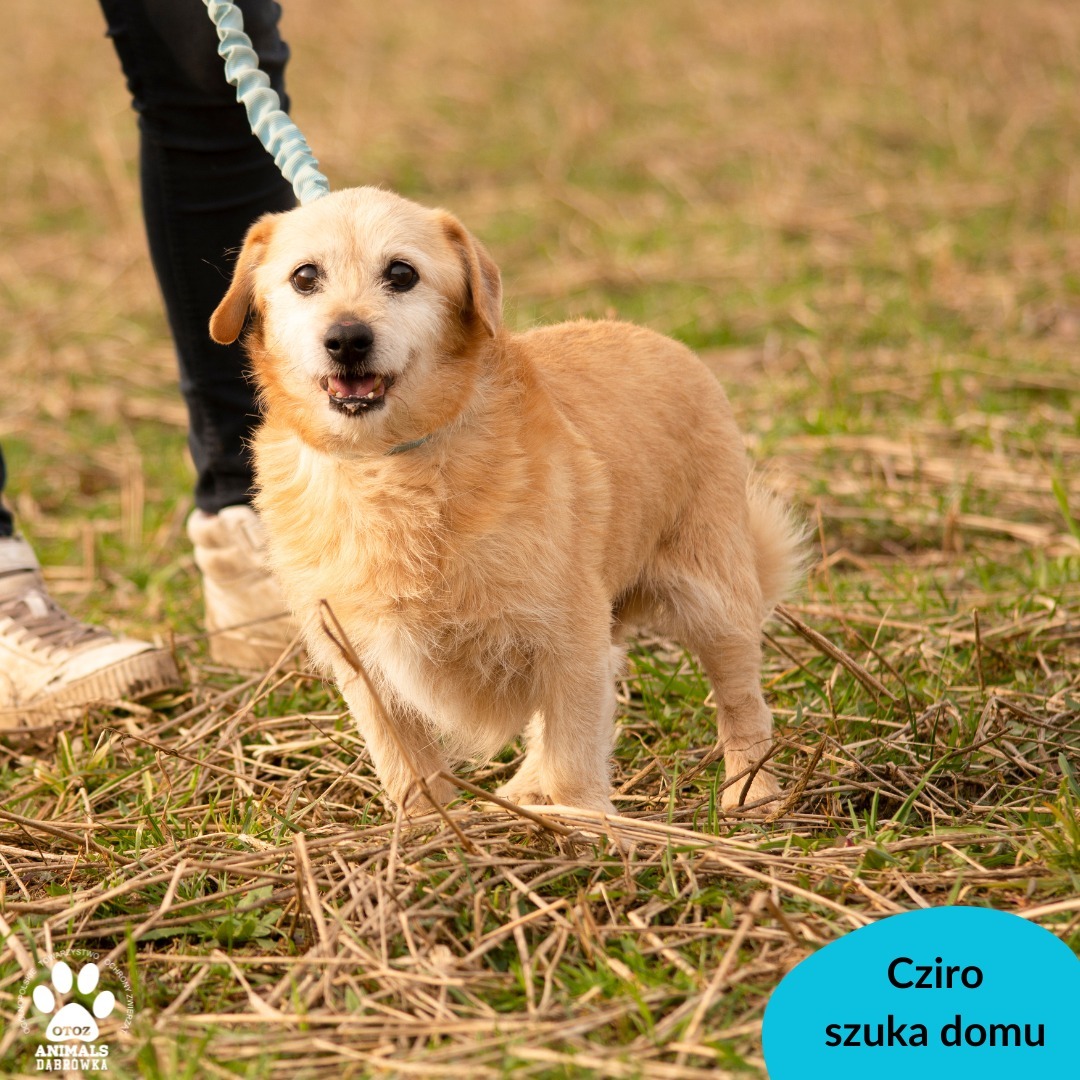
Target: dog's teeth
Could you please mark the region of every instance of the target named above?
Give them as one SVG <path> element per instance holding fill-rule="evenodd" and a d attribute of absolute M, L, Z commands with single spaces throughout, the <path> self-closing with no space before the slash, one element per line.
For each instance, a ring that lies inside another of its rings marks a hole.
<path fill-rule="evenodd" d="M 374 399 L 375 395 L 375 393 L 376 392 L 372 391 L 365 395 L 365 399 L 370 400 Z"/>

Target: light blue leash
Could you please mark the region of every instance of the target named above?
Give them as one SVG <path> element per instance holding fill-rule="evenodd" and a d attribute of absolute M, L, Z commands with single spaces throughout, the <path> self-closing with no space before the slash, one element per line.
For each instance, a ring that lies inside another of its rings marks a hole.
<path fill-rule="evenodd" d="M 250 39 L 244 31 L 242 13 L 231 0 L 204 0 L 209 16 L 217 29 L 219 41 L 218 53 L 224 59 L 226 80 L 237 89 L 237 100 L 244 105 L 253 132 L 272 156 L 282 175 L 291 184 L 300 204 L 306 204 L 329 193 L 329 182 L 319 170 L 318 163 L 301 132 L 282 109 L 279 96 L 271 87 L 269 77 L 259 69 L 258 60 Z"/>

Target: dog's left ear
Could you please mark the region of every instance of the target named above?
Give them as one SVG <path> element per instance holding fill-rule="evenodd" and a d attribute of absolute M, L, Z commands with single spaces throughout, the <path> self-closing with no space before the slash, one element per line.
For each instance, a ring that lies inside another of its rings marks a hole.
<path fill-rule="evenodd" d="M 502 308 L 502 289 L 499 269 L 484 247 L 452 215 L 444 214 L 442 224 L 449 239 L 459 250 L 466 273 L 467 297 L 462 313 L 475 315 L 491 337 L 495 336 L 501 324 Z"/>
<path fill-rule="evenodd" d="M 248 231 L 227 292 L 211 316 L 209 327 L 210 337 L 219 344 L 228 345 L 235 341 L 240 334 L 254 297 L 254 273 L 261 262 L 275 226 L 274 218 L 278 215 L 268 214 L 260 218 Z"/>

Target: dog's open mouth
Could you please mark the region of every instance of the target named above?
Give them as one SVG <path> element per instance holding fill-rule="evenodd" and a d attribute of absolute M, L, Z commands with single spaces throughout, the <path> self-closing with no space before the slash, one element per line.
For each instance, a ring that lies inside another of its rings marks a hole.
<path fill-rule="evenodd" d="M 393 382 L 392 377 L 374 373 L 358 375 L 329 375 L 320 380 L 320 386 L 327 394 L 331 407 L 348 414 L 355 414 L 382 406 L 385 402 L 386 391 Z"/>

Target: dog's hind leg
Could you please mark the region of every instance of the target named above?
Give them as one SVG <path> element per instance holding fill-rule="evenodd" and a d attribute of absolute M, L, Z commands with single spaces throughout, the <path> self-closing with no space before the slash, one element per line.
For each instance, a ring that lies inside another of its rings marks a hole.
<path fill-rule="evenodd" d="M 698 657 L 712 685 L 717 711 L 718 740 L 723 747 L 726 774 L 729 779 L 746 773 L 723 791 L 722 804 L 725 810 L 773 799 L 753 809 L 762 814 L 774 809 L 780 790 L 776 781 L 763 767 L 750 774 L 771 748 L 773 719 L 761 689 L 761 652 L 760 613 L 763 603 L 750 560 L 740 572 L 738 549 L 728 548 L 729 562 L 716 572 L 699 562 L 688 571 L 686 561 L 671 560 L 651 577 L 646 607 L 651 609 L 649 623 L 662 633 L 675 638 Z"/>
<path fill-rule="evenodd" d="M 361 677 L 350 672 L 347 679 L 339 679 L 339 685 L 371 757 L 378 777 L 388 795 L 397 806 L 411 813 L 425 813 L 429 808 L 417 780 L 425 780 L 433 797 L 441 804 L 451 801 L 457 790 L 447 781 L 433 775 L 448 768 L 430 727 L 419 713 L 389 693 L 380 694 L 381 710 Z"/>
<path fill-rule="evenodd" d="M 671 634 L 698 657 L 711 683 L 717 709 L 718 738 L 724 749 L 725 767 L 730 784 L 722 793 L 722 806 L 728 810 L 744 804 L 761 814 L 777 809 L 780 787 L 761 762 L 771 749 L 773 720 L 761 688 L 761 624 L 794 582 L 801 566 L 801 528 L 774 499 L 755 487 L 748 490 L 743 504 L 744 479 L 731 474 L 724 485 L 722 462 L 711 473 L 717 483 L 701 485 L 680 519 L 678 531 L 657 554 L 643 579 L 646 593 L 663 632 Z"/>
<path fill-rule="evenodd" d="M 704 640 L 688 641 L 688 647 L 697 654 L 711 682 L 717 709 L 718 738 L 723 746 L 726 777 L 730 780 L 756 767 L 751 779 L 749 773 L 726 787 L 721 796 L 721 804 L 724 809 L 733 809 L 744 805 L 759 813 L 767 813 L 776 808 L 780 789 L 776 779 L 763 767 L 756 768 L 772 746 L 773 717 L 761 690 L 761 648 L 758 631 L 721 631 Z M 770 801 L 758 806 L 762 799 Z"/>

